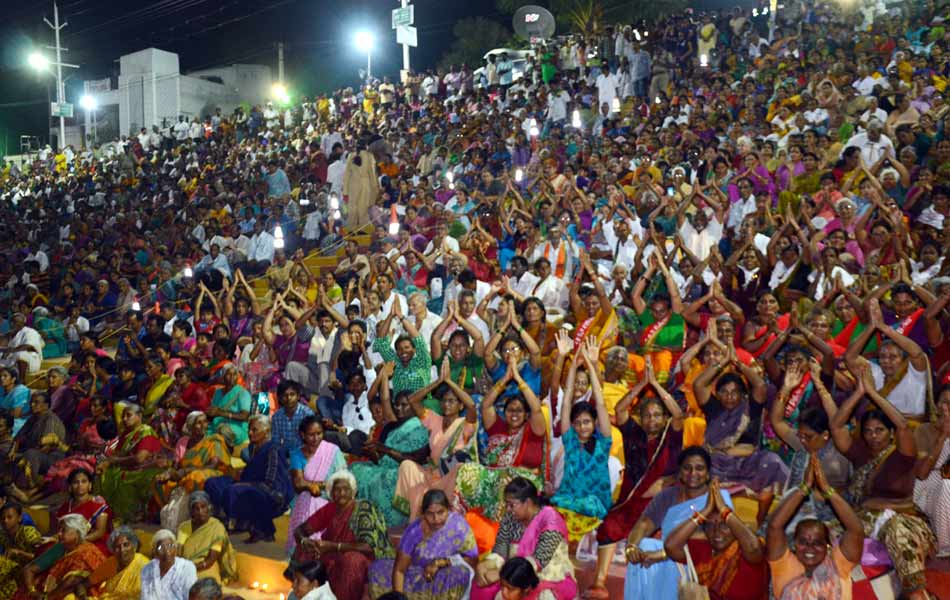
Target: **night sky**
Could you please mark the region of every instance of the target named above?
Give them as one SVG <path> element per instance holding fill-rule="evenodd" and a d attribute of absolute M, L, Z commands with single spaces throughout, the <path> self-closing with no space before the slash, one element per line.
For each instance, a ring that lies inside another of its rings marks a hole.
<path fill-rule="evenodd" d="M 233 63 L 268 64 L 277 75 L 277 41 L 285 42 L 285 77 L 293 92 L 315 93 L 358 83 L 358 69 L 365 68 L 365 56 L 352 46 L 352 33 L 362 27 L 377 32 L 377 49 L 373 55 L 373 75 L 398 75 L 403 55 L 391 28 L 390 11 L 399 5 L 397 0 L 151 0 L 136 2 L 109 0 L 60 0 L 60 18 L 70 23 L 63 31 L 63 46 L 70 49 L 62 61 L 81 65 L 81 70 L 65 69 L 68 102 L 78 103 L 82 80 L 118 75 L 118 57 L 150 46 L 178 53 L 182 72 Z M 45 139 L 47 90 L 55 96 L 54 77 L 34 73 L 25 63 L 31 49 L 52 43 L 52 30 L 43 23 L 44 15 L 52 22 L 52 3 L 45 0 L 10 1 L 0 29 L 0 155 L 18 153 L 18 137 L 23 134 L 39 135 Z M 496 13 L 493 0 L 415 0 L 415 23 L 419 31 L 419 47 L 410 50 L 413 70 L 433 66 L 453 41 L 452 26 L 459 18 L 483 15 L 510 26 L 510 17 Z"/>

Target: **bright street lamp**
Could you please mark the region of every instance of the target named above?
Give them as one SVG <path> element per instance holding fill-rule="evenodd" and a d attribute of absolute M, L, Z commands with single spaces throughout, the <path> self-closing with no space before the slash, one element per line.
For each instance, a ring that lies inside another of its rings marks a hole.
<path fill-rule="evenodd" d="M 79 103 L 85 112 L 87 117 L 91 115 L 93 145 L 97 142 L 97 124 L 96 111 L 98 107 L 98 101 L 93 95 L 85 94 L 80 99 Z M 85 138 L 83 142 L 85 146 Z"/>
<path fill-rule="evenodd" d="M 44 71 L 50 66 L 50 61 L 45 56 L 39 52 L 33 52 L 28 57 L 28 64 L 34 69 L 38 71 Z"/>
<path fill-rule="evenodd" d="M 367 79 L 371 79 L 371 56 L 375 41 L 374 35 L 370 31 L 362 30 L 355 33 L 354 40 L 355 45 L 359 50 L 367 53 Z"/>
<path fill-rule="evenodd" d="M 289 93 L 285 85 L 278 82 L 273 85 L 271 89 L 272 97 L 276 100 L 281 104 L 285 104 L 289 103 L 290 99 Z"/>

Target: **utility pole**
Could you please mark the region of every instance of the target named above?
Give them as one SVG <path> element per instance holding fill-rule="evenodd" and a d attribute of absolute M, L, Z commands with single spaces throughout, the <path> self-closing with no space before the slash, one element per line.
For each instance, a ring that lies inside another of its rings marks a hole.
<path fill-rule="evenodd" d="M 55 39 L 56 63 L 57 93 L 57 102 L 60 106 L 65 103 L 65 88 L 62 73 L 62 51 L 60 34 L 61 30 L 69 24 L 65 22 L 60 25 L 57 2 L 54 0 L 53 4 L 54 12 L 54 22 L 52 23 L 44 17 L 44 22 L 54 31 Z M 60 138 L 58 141 L 58 146 L 60 150 L 65 147 L 65 119 L 60 112 L 59 118 Z"/>
<path fill-rule="evenodd" d="M 278 54 L 278 82 L 282 84 L 284 83 L 284 46 L 283 42 L 278 42 L 277 46 Z"/>
<path fill-rule="evenodd" d="M 405 72 L 407 79 L 409 74 L 410 68 L 410 63 L 409 44 L 402 44 L 403 54 L 403 69 Z M 401 6 L 403 9 L 407 8 L 409 4 L 409 0 L 401 0 Z"/>

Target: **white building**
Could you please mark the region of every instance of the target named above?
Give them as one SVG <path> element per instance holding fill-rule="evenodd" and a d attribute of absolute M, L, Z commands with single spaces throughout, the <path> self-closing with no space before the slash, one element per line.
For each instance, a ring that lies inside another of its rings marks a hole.
<path fill-rule="evenodd" d="M 143 126 L 150 131 L 153 125 L 162 125 L 163 121 L 176 122 L 181 114 L 190 120 L 196 117 L 202 119 L 220 108 L 223 114 L 228 114 L 241 104 L 255 105 L 266 102 L 272 85 L 270 66 L 239 64 L 181 74 L 177 54 L 153 48 L 121 56 L 117 89 L 105 89 L 104 80 L 87 82 L 85 87 L 98 103 L 93 126 L 93 114 L 85 115 L 76 103 L 77 117 L 84 120 L 85 130 L 90 136 L 94 130 L 100 143 L 121 135 L 136 135 Z M 79 131 L 67 131 L 67 144 L 81 145 Z"/>

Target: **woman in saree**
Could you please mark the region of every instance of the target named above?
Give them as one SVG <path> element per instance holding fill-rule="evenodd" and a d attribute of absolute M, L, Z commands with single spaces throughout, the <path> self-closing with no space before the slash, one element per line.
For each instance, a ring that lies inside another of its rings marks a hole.
<path fill-rule="evenodd" d="M 107 541 L 113 529 L 113 515 L 112 511 L 104 498 L 92 494 L 93 484 L 93 472 L 82 468 L 77 468 L 71 472 L 67 478 L 67 485 L 68 497 L 52 515 L 57 520 L 69 514 L 81 514 L 89 523 L 92 529 L 85 535 L 85 540 L 96 545 L 105 556 L 109 556 L 110 552 Z"/>
<path fill-rule="evenodd" d="M 104 563 L 90 575 L 89 580 L 92 596 L 101 600 L 141 600 L 141 571 L 150 560 L 139 552 L 140 541 L 134 530 L 130 526 L 122 525 L 113 530 L 108 539 L 108 547 L 111 553 Z"/>
<path fill-rule="evenodd" d="M 871 375 L 873 389 L 881 395 L 907 419 L 915 425 L 929 420 L 931 375 L 929 358 L 920 345 L 894 327 L 886 325 L 878 302 L 873 298 L 867 303 L 869 324 L 845 353 L 845 360 L 851 373 L 860 373 L 867 369 Z M 880 337 L 877 364 L 871 363 L 861 355 L 863 349 L 876 332 Z"/>
<path fill-rule="evenodd" d="M 476 383 L 484 372 L 484 341 L 481 333 L 470 321 L 457 315 L 456 304 L 452 303 L 449 308 L 449 314 L 436 328 L 431 337 L 431 356 L 433 364 L 441 364 L 444 357 L 448 357 L 450 369 L 450 377 L 469 394 L 476 394 Z M 454 321 L 460 326 L 449 335 L 447 344 L 442 343 L 445 332 Z"/>
<path fill-rule="evenodd" d="M 827 600 L 842 600 L 851 598 L 852 585 L 851 574 L 853 567 L 860 562 L 864 547 L 864 526 L 848 502 L 828 483 L 818 458 L 813 454 L 801 484 L 785 496 L 770 518 L 766 535 L 766 553 L 771 573 L 774 597 L 780 600 L 810 600 L 816 598 Z M 801 505 L 815 491 L 821 499 L 830 505 L 845 530 L 833 546 L 829 528 L 821 521 L 813 518 L 801 520 L 794 530 L 794 553 L 789 549 L 786 527 Z"/>
<path fill-rule="evenodd" d="M 107 443 L 100 434 L 100 424 L 106 436 L 114 435 L 115 425 L 111 418 L 106 401 L 100 396 L 93 396 L 89 402 L 90 416 L 82 421 L 73 440 L 71 449 L 72 453 L 50 467 L 45 476 L 45 491 L 49 493 L 58 493 L 68 488 L 68 475 L 79 468 L 94 472 L 96 468 L 96 456 L 102 453 Z"/>
<path fill-rule="evenodd" d="M 34 557 L 36 552 L 43 543 L 42 535 L 34 526 L 22 524 L 23 511 L 20 505 L 12 503 L 8 503 L 0 507 L 0 548 L 4 549 L 0 557 L 0 600 L 10 600 L 14 595 L 19 585 L 21 571 Z"/>
<path fill-rule="evenodd" d="M 43 359 L 59 358 L 64 356 L 68 353 L 65 329 L 62 322 L 56 319 L 50 317 L 48 309 L 44 307 L 38 307 L 33 309 L 33 321 L 32 326 L 41 336 L 45 344 L 42 350 L 42 355 Z"/>
<path fill-rule="evenodd" d="M 711 483 L 705 507 L 671 531 L 664 542 L 664 550 L 671 559 L 679 563 L 686 563 L 687 551 L 694 564 L 700 585 L 708 586 L 710 600 L 766 600 L 768 596 L 768 570 L 764 555 L 764 542 L 723 502 L 719 493 L 719 481 L 714 479 Z M 700 533 L 705 534 L 705 540 L 693 537 Z"/>
<path fill-rule="evenodd" d="M 185 449 L 181 458 L 177 458 L 174 465 L 156 477 L 153 484 L 154 504 L 159 507 L 165 506 L 171 499 L 173 490 L 180 488 L 189 493 L 203 489 L 205 481 L 211 478 L 229 475 L 232 470 L 231 463 L 232 451 L 235 446 L 234 431 L 226 425 L 222 425 L 216 430 L 209 430 L 207 417 L 202 413 L 196 413 L 188 432 L 188 440 L 197 442 Z"/>
<path fill-rule="evenodd" d="M 346 469 L 347 465 L 345 457 L 339 447 L 324 438 L 324 428 L 318 416 L 309 415 L 300 422 L 298 432 L 301 442 L 300 447 L 292 450 L 290 454 L 290 475 L 296 495 L 290 515 L 287 548 L 292 556 L 296 543 L 292 532 L 314 513 L 327 503 L 324 493 L 327 479 L 334 473 Z"/>
<path fill-rule="evenodd" d="M 173 376 L 166 373 L 163 362 L 158 354 L 154 352 L 147 354 L 144 365 L 146 380 L 140 387 L 141 392 L 138 403 L 143 407 L 144 416 L 149 419 L 156 411 L 162 398 L 175 381 Z M 117 420 L 119 420 L 119 409 L 117 404 Z"/>
<path fill-rule="evenodd" d="M 678 526 L 691 517 L 707 502 L 710 489 L 712 459 L 708 451 L 701 447 L 693 446 L 683 449 L 678 458 L 678 469 L 676 485 L 664 489 L 655 495 L 633 527 L 627 539 L 625 552 L 628 563 L 624 587 L 624 599 L 631 600 L 637 598 L 676 598 L 680 573 L 675 563 L 667 558 L 663 545 L 665 538 Z M 721 505 L 734 509 L 731 497 L 727 491 L 719 489 Z M 663 539 L 653 539 L 659 529 Z"/>
<path fill-rule="evenodd" d="M 414 522 L 421 514 L 422 499 L 428 490 L 437 489 L 449 494 L 454 493 L 458 468 L 462 464 L 478 460 L 475 435 L 477 427 L 477 409 L 471 397 L 451 377 L 450 362 L 447 356 L 442 362 L 440 378 L 410 396 L 409 402 L 414 412 L 428 432 L 430 453 L 428 462 L 422 465 L 410 459 L 400 463 L 395 493 L 394 504 Z M 424 407 L 423 400 L 432 392 L 439 399 L 440 415 Z M 465 416 L 460 415 L 464 408 Z"/>
<path fill-rule="evenodd" d="M 647 377 L 638 382 L 616 406 L 617 425 L 623 436 L 623 446 L 626 458 L 618 500 L 611 506 L 597 532 L 598 552 L 594 583 L 584 595 L 591 600 L 605 600 L 610 597 L 606 587 L 607 574 L 617 542 L 626 539 L 652 499 L 676 473 L 679 454 L 683 447 L 684 425 L 683 412 L 670 394 L 660 387 L 650 366 L 647 370 Z M 636 400 L 640 421 L 630 417 L 630 406 Z M 643 396 L 644 390 L 651 386 L 657 392 L 657 396 Z"/>
<path fill-rule="evenodd" d="M 126 404 L 123 411 L 122 420 L 124 431 L 117 440 L 114 453 L 101 459 L 96 465 L 97 473 L 101 474 L 100 485 L 100 492 L 114 512 L 115 516 L 124 523 L 141 521 L 151 495 L 151 483 L 162 470 L 158 463 L 161 446 L 158 438 L 150 427 L 142 423 L 142 408 L 134 404 Z"/>
<path fill-rule="evenodd" d="M 564 445 L 564 475 L 557 493 L 551 498 L 551 503 L 565 520 L 569 535 L 568 539 L 571 544 L 576 544 L 588 533 L 598 527 L 612 503 L 612 491 L 608 461 L 611 445 L 611 422 L 605 405 L 599 378 L 594 376 L 591 381 L 593 403 L 584 401 L 574 403 L 570 408 L 562 407 L 560 427 L 562 441 Z M 595 338 L 590 337 L 577 353 L 575 361 L 583 361 L 588 373 L 596 373 L 596 363 L 599 350 Z"/>
<path fill-rule="evenodd" d="M 914 503 L 928 516 L 937 538 L 937 557 L 945 557 L 950 555 L 950 468 L 948 464 L 950 460 L 950 386 L 943 386 L 937 395 L 936 416 L 932 421 L 917 428 L 915 434 L 918 448 L 922 458 L 918 461 L 914 494 Z"/>
<path fill-rule="evenodd" d="M 386 363 L 378 376 L 383 379 L 378 391 L 381 397 L 385 423 L 378 442 L 364 443 L 364 453 L 368 453 L 373 460 L 354 464 L 350 467 L 359 485 L 358 495 L 376 504 L 390 527 L 406 523 L 406 514 L 394 506 L 399 467 L 404 460 L 412 460 L 422 465 L 430 454 L 428 445 L 429 433 L 414 412 L 409 400 L 411 393 L 407 390 L 401 391 L 391 403 L 389 383 L 395 363 Z"/>
<path fill-rule="evenodd" d="M 291 565 L 299 565 L 309 560 L 318 559 L 325 565 L 330 576 L 330 587 L 339 600 L 361 600 L 364 594 L 369 568 L 374 559 L 393 558 L 394 553 L 386 528 L 386 523 L 379 509 L 371 501 L 356 498 L 357 484 L 355 477 L 348 471 L 339 471 L 330 476 L 326 483 L 331 501 L 322 507 L 293 532 L 298 547 Z M 318 540 L 310 539 L 316 532 L 321 534 Z"/>
<path fill-rule="evenodd" d="M 765 352 L 769 345 L 777 338 L 780 333 L 789 327 L 790 317 L 789 313 L 779 314 L 779 303 L 774 293 L 769 290 L 763 290 L 759 295 L 756 301 L 756 314 L 746 322 L 743 328 L 742 347 L 756 357 Z"/>
<path fill-rule="evenodd" d="M 407 600 L 461 600 L 468 591 L 478 555 L 477 547 L 473 533 L 463 516 L 452 511 L 449 497 L 441 490 L 428 490 L 421 500 L 421 518 L 413 520 L 402 535 L 395 559 L 387 558 L 378 559 L 369 568 L 369 594 L 371 598 L 378 598 L 390 590 L 406 594 Z"/>
<path fill-rule="evenodd" d="M 491 552 L 481 558 L 477 566 L 471 594 L 471 600 L 492 600 L 501 589 L 500 571 L 508 558 L 519 557 L 528 559 L 535 566 L 539 579 L 557 600 L 572 600 L 578 596 L 577 584 L 574 578 L 574 568 L 569 556 L 567 528 L 563 519 L 555 509 L 547 505 L 534 483 L 522 477 L 516 477 L 504 487 L 504 494 L 506 510 Z"/>
<path fill-rule="evenodd" d="M 482 464 L 471 462 L 460 465 L 456 479 L 456 492 L 464 509 L 480 513 L 481 517 L 497 523 L 504 514 L 504 487 L 516 477 L 526 478 L 538 488 L 543 488 L 549 472 L 547 441 L 548 428 L 537 396 L 521 376 L 516 366 L 515 358 L 509 355 L 508 370 L 486 395 L 481 403 L 482 422 L 489 436 L 487 450 Z M 516 384 L 520 394 L 507 397 L 504 407 L 504 418 L 500 420 L 494 406 L 495 400 L 501 395 L 510 381 Z"/>
<path fill-rule="evenodd" d="M 59 600 L 69 597 L 79 589 L 88 587 L 88 579 L 91 573 L 101 566 L 106 559 L 95 545 L 84 540 L 90 529 L 90 524 L 82 515 L 70 514 L 59 519 L 58 541 L 65 553 L 58 557 L 47 552 L 30 563 L 23 572 L 23 585 L 16 596 L 16 600 L 30 600 L 39 596 L 46 599 Z"/>
<path fill-rule="evenodd" d="M 876 539 L 886 547 L 906 597 L 915 600 L 928 598 L 926 590 L 925 562 L 935 553 L 937 540 L 926 519 L 914 503 L 913 499 L 917 458 L 917 448 L 914 433 L 906 417 L 876 389 L 870 369 L 865 366 L 854 375 L 862 380 L 865 392 L 864 396 L 853 394 L 838 410 L 831 422 L 832 438 L 838 450 L 850 460 L 854 468 L 848 491 L 850 504 L 855 507 L 866 536 Z M 863 413 L 859 420 L 860 427 L 858 436 L 852 436 L 848 424 L 857 405 L 866 397 L 877 407 Z"/>
<path fill-rule="evenodd" d="M 180 524 L 177 533 L 180 556 L 195 563 L 198 578 L 210 577 L 219 582 L 229 582 L 237 580 L 237 565 L 236 554 L 223 524 L 217 519 L 211 516 L 212 505 L 209 495 L 201 490 L 190 493 L 189 502 L 190 519 Z"/>
<path fill-rule="evenodd" d="M 223 512 L 229 521 L 229 530 L 235 531 L 240 524 L 246 523 L 249 533 L 246 543 L 255 543 L 259 541 L 273 541 L 276 530 L 272 520 L 286 511 L 293 492 L 286 455 L 271 441 L 271 425 L 269 417 L 255 414 L 250 420 L 249 431 L 249 444 L 240 454 L 246 465 L 237 481 L 229 476 L 214 477 L 205 481 L 204 491 L 208 493 L 215 507 Z"/>
<path fill-rule="evenodd" d="M 707 418 L 705 445 L 712 453 L 711 473 L 727 485 L 743 485 L 757 495 L 759 507 L 756 521 L 761 525 L 776 494 L 780 492 L 788 476 L 788 468 L 777 454 L 759 448 L 763 410 L 767 397 L 766 384 L 755 368 L 744 363 L 736 358 L 734 350 L 730 348 L 725 358 L 716 365 L 707 369 L 694 381 L 693 388 L 697 401 Z M 730 364 L 737 371 L 718 376 Z"/>
<path fill-rule="evenodd" d="M 678 361 L 686 343 L 686 322 L 683 316 L 684 309 L 677 286 L 664 260 L 658 257 L 659 252 L 655 252 L 650 255 L 650 264 L 646 272 L 637 282 L 632 292 L 634 310 L 638 316 L 641 328 L 640 340 L 641 354 L 651 357 L 658 380 L 662 383 L 668 381 L 672 367 Z M 644 292 L 658 269 L 662 275 L 668 291 L 654 293 L 648 304 L 644 297 Z M 695 325 L 699 325 L 698 316 L 694 314 Z"/>
<path fill-rule="evenodd" d="M 30 399 L 30 414 L 23 426 L 14 438 L 14 443 L 20 454 L 8 464 L 13 483 L 8 488 L 9 494 L 22 502 L 33 501 L 41 495 L 45 473 L 59 460 L 63 459 L 67 450 L 65 426 L 58 416 L 50 410 L 49 397 L 45 392 L 34 392 Z M 5 467 L 0 472 L 9 470 Z"/>
<path fill-rule="evenodd" d="M 248 441 L 248 420 L 251 413 L 252 401 L 250 394 L 238 381 L 239 375 L 237 367 L 231 363 L 222 367 L 224 386 L 215 391 L 211 407 L 205 411 L 208 417 L 212 417 L 211 429 L 216 432 L 220 426 L 224 425 L 231 429 L 234 434 L 235 445 L 240 445 Z"/>

